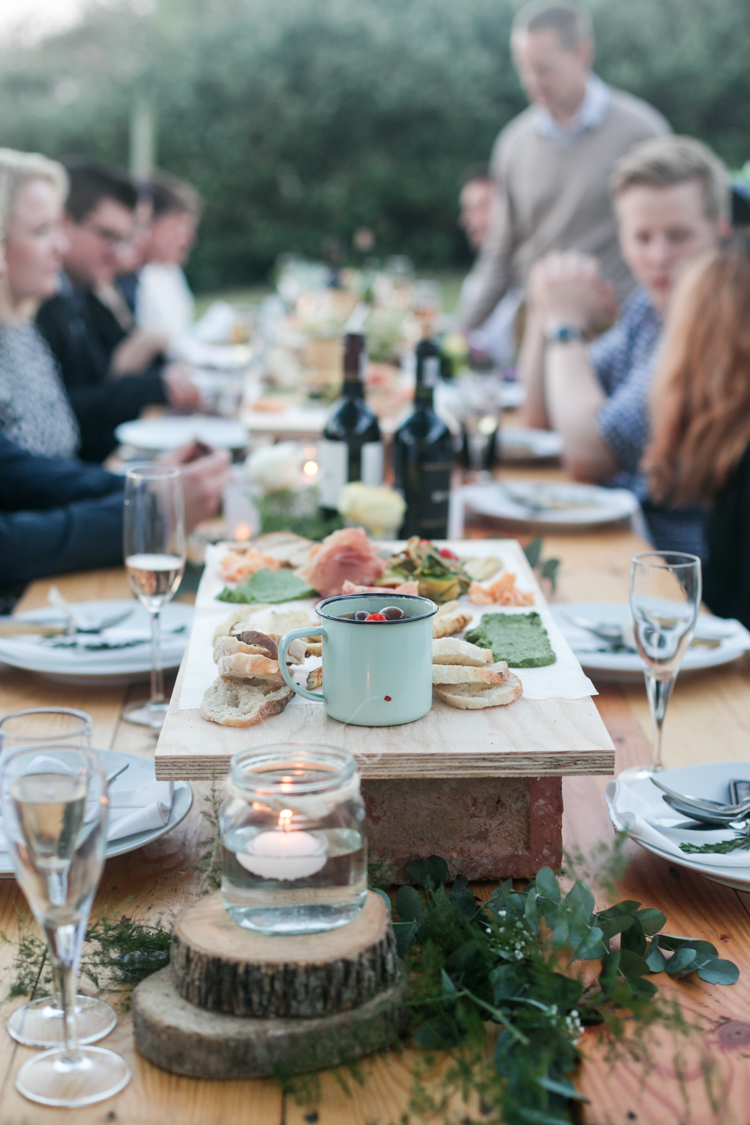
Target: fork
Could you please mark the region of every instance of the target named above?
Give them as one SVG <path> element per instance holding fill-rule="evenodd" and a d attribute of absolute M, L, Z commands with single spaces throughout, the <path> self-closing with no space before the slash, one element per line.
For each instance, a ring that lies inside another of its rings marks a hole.
<path fill-rule="evenodd" d="M 725 819 L 729 820 L 740 819 L 750 814 L 750 800 L 734 805 L 696 798 L 691 796 L 677 793 L 669 788 L 654 775 L 649 779 L 659 788 L 671 798 L 669 802 L 672 807 L 683 806 L 681 811 L 692 810 L 714 815 L 718 819 Z"/>
<path fill-rule="evenodd" d="M 68 633 L 96 634 L 116 625 L 130 617 L 134 611 L 134 607 L 100 619 L 94 624 L 85 625 L 80 618 L 76 617 L 72 606 L 60 592 L 58 588 L 54 585 L 49 588 L 48 595 L 48 600 L 50 604 L 62 610 L 67 614 L 69 621 Z"/>

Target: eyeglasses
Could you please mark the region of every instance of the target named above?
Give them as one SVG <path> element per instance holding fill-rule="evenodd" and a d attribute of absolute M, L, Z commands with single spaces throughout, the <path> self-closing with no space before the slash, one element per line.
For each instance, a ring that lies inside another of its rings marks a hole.
<path fill-rule="evenodd" d="M 121 250 L 128 249 L 132 244 L 133 236 L 124 236 L 116 232 L 94 224 L 83 223 L 78 225 L 93 234 L 108 244 L 109 247 L 114 250 Z"/>

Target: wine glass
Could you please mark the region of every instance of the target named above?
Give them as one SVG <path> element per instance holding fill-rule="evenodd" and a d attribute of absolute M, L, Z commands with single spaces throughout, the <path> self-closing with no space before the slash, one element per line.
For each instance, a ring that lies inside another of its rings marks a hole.
<path fill-rule="evenodd" d="M 131 705 L 122 715 L 127 721 L 159 730 L 163 724 L 168 705 L 165 700 L 159 648 L 161 608 L 174 596 L 183 575 L 186 555 L 183 488 L 180 469 L 157 465 L 134 466 L 127 471 L 124 504 L 124 554 L 127 573 L 134 592 L 151 615 L 151 697 L 148 703 Z"/>
<path fill-rule="evenodd" d="M 52 745 L 59 747 L 64 743 L 73 748 L 91 746 L 92 719 L 88 714 L 79 710 L 63 708 L 34 708 L 6 714 L 0 721 L 0 749 L 4 754 L 14 747 Z M 8 1032 L 15 1040 L 28 1046 L 45 1048 L 57 1046 L 64 1042 L 64 1014 L 61 998 L 53 979 L 53 995 L 36 999 L 16 1009 L 11 1015 L 7 1025 Z M 76 997 L 75 1011 L 78 1040 L 83 1044 L 95 1042 L 104 1037 L 115 1027 L 117 1020 L 115 1011 L 103 1001 L 79 993 Z"/>
<path fill-rule="evenodd" d="M 122 1090 L 130 1078 L 130 1069 L 120 1056 L 101 1047 L 80 1046 L 77 1039 L 75 1009 L 77 968 L 90 910 L 103 865 L 108 801 L 104 768 L 96 752 L 83 745 L 76 747 L 64 739 L 57 745 L 50 740 L 37 745 L 11 747 L 3 753 L 0 769 L 0 808 L 16 877 L 47 940 L 49 955 L 63 1009 L 64 1043 L 27 1060 L 16 1075 L 16 1089 L 27 1098 L 46 1105 L 77 1107 L 100 1101 Z"/>
<path fill-rule="evenodd" d="M 495 457 L 495 451 L 501 411 L 500 407 L 501 383 L 494 373 L 481 373 L 467 370 L 460 373 L 456 381 L 457 393 L 456 409 L 460 420 L 462 433 L 462 449 L 464 468 L 471 473 L 471 479 L 478 481 L 490 480 Z"/>
<path fill-rule="evenodd" d="M 652 720 L 652 758 L 650 766 L 626 771 L 628 783 L 662 771 L 662 728 L 667 707 L 681 663 L 691 641 L 701 601 L 702 582 L 700 558 L 681 552 L 654 552 L 636 555 L 632 562 L 629 599 L 638 652 L 644 665 L 644 673 Z"/>

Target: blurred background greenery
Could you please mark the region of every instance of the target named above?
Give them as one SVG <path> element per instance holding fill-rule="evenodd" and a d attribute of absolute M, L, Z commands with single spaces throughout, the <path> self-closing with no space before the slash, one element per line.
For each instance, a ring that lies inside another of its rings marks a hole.
<path fill-rule="evenodd" d="M 263 284 L 278 253 L 288 251 L 319 257 L 327 240 L 339 239 L 352 261 L 352 233 L 363 225 L 375 232 L 374 254 L 408 253 L 421 269 L 449 271 L 469 262 L 468 250 L 456 223 L 456 198 L 463 170 L 487 157 L 498 130 L 526 104 L 508 55 L 508 34 L 517 0 L 125 0 L 92 7 L 76 26 L 33 43 L 7 42 L 0 46 L 0 144 L 57 155 L 91 154 L 126 164 L 134 106 L 146 107 L 155 122 L 159 165 L 194 182 L 206 200 L 206 214 L 188 272 L 198 292 Z M 604 79 L 648 99 L 668 117 L 675 130 L 702 137 L 736 168 L 750 157 L 750 22 L 746 0 L 591 0 L 597 38 L 597 69 Z"/>

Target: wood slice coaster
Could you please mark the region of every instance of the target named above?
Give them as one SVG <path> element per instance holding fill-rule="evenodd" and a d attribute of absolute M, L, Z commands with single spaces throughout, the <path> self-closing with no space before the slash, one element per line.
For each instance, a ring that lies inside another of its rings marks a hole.
<path fill-rule="evenodd" d="M 190 1003 L 205 1010 L 261 1019 L 314 1018 L 357 1008 L 396 983 L 400 966 L 388 908 L 381 896 L 369 891 L 366 903 L 353 922 L 338 929 L 322 933 L 297 936 L 268 936 L 240 928 L 226 913 L 220 894 L 211 895 L 186 908 L 176 919 L 173 932 L 170 967 L 177 993 Z"/>
<path fill-rule="evenodd" d="M 230 1079 L 288 1075 L 336 1066 L 389 1046 L 408 1030 L 408 1011 L 404 1003 L 407 982 L 403 979 L 356 1009 L 312 1019 L 249 1019 L 202 1010 L 185 1001 L 176 991 L 169 966 L 141 981 L 132 995 L 132 1013 L 135 1041 L 141 1054 L 153 1064 L 175 1074 L 204 1079 Z"/>

